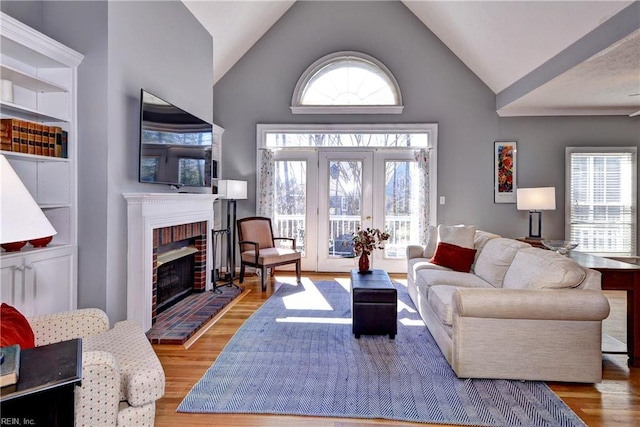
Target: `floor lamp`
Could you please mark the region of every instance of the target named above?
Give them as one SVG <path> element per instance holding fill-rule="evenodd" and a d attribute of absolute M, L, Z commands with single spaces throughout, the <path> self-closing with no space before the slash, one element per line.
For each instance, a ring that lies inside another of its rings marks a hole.
<path fill-rule="evenodd" d="M 233 284 L 235 276 L 236 231 L 236 226 L 237 200 L 242 200 L 247 199 L 247 182 L 236 180 L 218 180 L 218 191 L 220 198 L 227 201 L 226 216 L 226 228 L 228 232 L 227 245 L 227 265 L 229 277 L 229 284 Z"/>

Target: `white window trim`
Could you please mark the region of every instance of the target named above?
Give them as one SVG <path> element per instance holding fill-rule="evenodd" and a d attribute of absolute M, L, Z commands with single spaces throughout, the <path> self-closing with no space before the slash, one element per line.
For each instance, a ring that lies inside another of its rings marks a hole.
<path fill-rule="evenodd" d="M 387 150 L 400 149 L 412 149 L 427 148 L 431 150 L 432 156 L 436 154 L 438 135 L 438 123 L 399 123 L 381 124 L 376 124 L 256 124 L 257 149 L 263 149 L 267 148 L 265 135 L 271 133 L 344 133 L 348 134 L 361 132 L 372 133 L 393 133 L 397 134 L 408 133 L 424 133 L 428 135 L 429 141 L 429 147 L 421 147 L 417 146 L 407 147 L 370 147 L 374 148 Z M 273 147 L 273 149 L 314 149 L 322 147 Z M 357 147 L 349 147 L 349 149 L 357 149 Z M 335 147 L 327 147 L 331 149 L 335 149 Z"/>
<path fill-rule="evenodd" d="M 293 114 L 402 114 L 404 108 L 400 88 L 394 76 L 388 68 L 381 62 L 372 56 L 362 53 L 354 51 L 340 51 L 325 56 L 319 59 L 309 66 L 303 73 L 297 82 L 293 94 L 291 104 L 291 110 Z M 302 105 L 301 102 L 302 93 L 312 77 L 320 70 L 337 59 L 349 56 L 359 58 L 373 64 L 385 73 L 393 85 L 398 97 L 398 105 L 368 105 L 352 106 L 338 105 L 334 106 L 328 105 L 315 106 L 311 105 Z"/>
<path fill-rule="evenodd" d="M 637 147 L 629 146 L 605 147 L 579 147 L 566 147 L 565 152 L 565 234 L 566 238 L 570 238 L 571 232 L 571 176 L 570 153 L 631 153 L 634 157 L 634 175 L 632 178 L 632 189 L 636 210 L 636 214 L 638 209 L 637 184 L 638 176 L 637 151 Z M 633 227 L 636 235 L 631 238 L 636 240 L 634 247 L 636 252 L 626 256 L 619 254 L 611 254 L 603 252 L 599 253 L 592 253 L 595 255 L 622 259 L 637 260 L 638 243 L 637 238 L 638 231 L 637 224 L 637 213 L 633 218 Z M 578 246 L 577 250 L 581 250 Z"/>
<path fill-rule="evenodd" d="M 369 106 L 292 106 L 290 107 L 293 114 L 370 114 L 402 114 L 404 106 L 379 106 L 371 105 Z"/>

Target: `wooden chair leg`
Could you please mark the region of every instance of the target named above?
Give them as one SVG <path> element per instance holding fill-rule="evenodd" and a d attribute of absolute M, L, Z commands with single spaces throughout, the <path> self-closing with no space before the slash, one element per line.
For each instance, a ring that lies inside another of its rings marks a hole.
<path fill-rule="evenodd" d="M 301 261 L 299 260 L 297 260 L 295 264 L 296 268 L 296 274 L 297 282 L 300 283 L 301 281 Z"/>
<path fill-rule="evenodd" d="M 265 290 L 266 292 L 266 287 L 267 269 L 265 266 L 262 266 L 261 269 L 261 283 L 263 293 Z"/>
<path fill-rule="evenodd" d="M 241 263 L 240 275 L 239 279 L 239 283 L 243 283 L 245 271 L 245 264 Z"/>

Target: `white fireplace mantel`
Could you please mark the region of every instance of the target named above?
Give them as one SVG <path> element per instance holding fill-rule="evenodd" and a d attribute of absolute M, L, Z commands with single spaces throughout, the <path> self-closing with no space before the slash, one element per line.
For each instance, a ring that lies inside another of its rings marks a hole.
<path fill-rule="evenodd" d="M 213 203 L 218 196 L 213 194 L 161 193 L 122 193 L 127 202 L 128 230 L 127 308 L 127 320 L 137 320 L 144 331 L 148 331 L 152 326 L 153 247 L 153 229 L 196 222 L 207 221 L 207 230 L 212 229 L 214 224 Z M 206 280 L 207 290 L 211 289 L 212 250 L 208 249 L 207 254 Z M 207 233 L 207 248 L 211 248 L 211 233 Z"/>

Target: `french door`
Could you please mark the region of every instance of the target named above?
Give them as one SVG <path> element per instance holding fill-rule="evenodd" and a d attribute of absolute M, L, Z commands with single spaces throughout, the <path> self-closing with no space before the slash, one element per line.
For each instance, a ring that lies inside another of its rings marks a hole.
<path fill-rule="evenodd" d="M 317 271 L 335 271 L 344 272 L 354 268 L 353 247 L 351 239 L 352 234 L 360 228 L 373 227 L 373 153 L 369 151 L 354 151 L 338 150 L 336 151 L 324 151 L 319 154 L 318 197 L 319 203 L 317 221 L 318 236 L 317 257 Z"/>
<path fill-rule="evenodd" d="M 419 197 L 414 184 L 417 166 L 411 150 L 335 149 L 293 151 L 281 150 L 275 152 L 275 185 L 274 226 L 277 234 L 296 238 L 298 246 L 303 251 L 302 269 L 307 271 L 346 272 L 356 267 L 357 261 L 354 257 L 351 235 L 360 228 L 370 227 L 390 231 L 391 237 L 384 250 L 373 251 L 372 268 L 381 268 L 391 272 L 406 271 L 405 247 L 417 236 L 418 222 L 417 210 Z"/>

